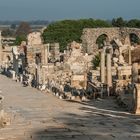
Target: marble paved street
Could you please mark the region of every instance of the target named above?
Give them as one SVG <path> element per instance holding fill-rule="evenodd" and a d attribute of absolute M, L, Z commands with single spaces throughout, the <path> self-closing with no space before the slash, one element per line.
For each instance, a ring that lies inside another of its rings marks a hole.
<path fill-rule="evenodd" d="M 64 101 L 58 99 L 49 93 L 42 93 L 38 90 L 27 87 L 23 87 L 19 84 L 4 76 L 0 75 L 0 89 L 2 90 L 2 94 L 5 98 L 4 103 L 4 108 L 7 113 L 11 115 L 11 125 L 4 128 L 0 129 L 0 140 L 127 140 L 140 140 L 140 117 L 129 114 L 120 110 L 113 99 L 107 99 L 81 103 L 76 102 Z"/>

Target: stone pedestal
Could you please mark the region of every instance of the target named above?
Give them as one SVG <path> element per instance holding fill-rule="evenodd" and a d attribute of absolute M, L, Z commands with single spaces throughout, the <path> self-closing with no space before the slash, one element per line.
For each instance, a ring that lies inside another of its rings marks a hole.
<path fill-rule="evenodd" d="M 14 70 L 12 73 L 12 79 L 15 80 L 16 80 L 16 72 Z"/>
<path fill-rule="evenodd" d="M 101 75 L 100 73 L 101 77 L 101 83 L 105 83 L 105 52 L 103 50 L 101 53 L 101 65 L 100 69 Z"/>
<path fill-rule="evenodd" d="M 23 75 L 20 75 L 20 83 L 23 83 Z"/>

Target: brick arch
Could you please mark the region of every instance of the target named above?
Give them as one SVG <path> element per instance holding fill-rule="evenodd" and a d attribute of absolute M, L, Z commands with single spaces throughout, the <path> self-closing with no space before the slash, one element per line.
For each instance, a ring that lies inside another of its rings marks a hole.
<path fill-rule="evenodd" d="M 98 43 L 100 42 L 98 42 L 101 37 L 102 37 L 103 35 L 105 40 L 103 41 L 109 42 L 109 38 L 107 34 L 102 34 L 98 36 L 96 40 L 96 43 L 98 46 L 99 49 L 99 44 Z"/>
<path fill-rule="evenodd" d="M 140 44 L 140 29 L 129 29 L 128 31 L 125 39 L 125 43 L 131 45 L 130 36 L 132 34 L 136 35 L 138 37 L 139 41 Z"/>
<path fill-rule="evenodd" d="M 96 42 L 97 39 L 100 35 L 105 34 L 108 36 L 110 42 L 115 38 L 117 38 L 121 40 L 122 42 L 122 40 L 126 41 L 124 43 L 128 42 L 129 41 L 128 37 L 130 33 L 135 33 L 140 39 L 140 29 L 132 28 L 87 28 L 83 30 L 83 34 L 82 37 L 81 37 L 84 50 L 89 54 L 96 54 L 98 51 L 98 44 L 97 46 Z"/>

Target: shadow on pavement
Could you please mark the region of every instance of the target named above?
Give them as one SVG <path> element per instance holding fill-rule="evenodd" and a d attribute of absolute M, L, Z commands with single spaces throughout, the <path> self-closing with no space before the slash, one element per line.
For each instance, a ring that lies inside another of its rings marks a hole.
<path fill-rule="evenodd" d="M 33 135 L 32 139 L 37 140 L 56 140 L 54 139 L 61 140 L 99 140 L 115 140 L 113 139 L 120 140 L 128 139 L 131 140 L 136 140 L 140 139 L 140 116 L 135 116 L 126 112 L 123 111 L 125 110 L 119 108 L 114 102 L 114 100 L 108 100 L 104 100 L 81 103 L 82 105 L 83 106 L 78 109 L 82 112 L 82 114 L 76 113 L 78 112 L 73 113 L 69 113 L 61 114 L 53 119 L 55 120 L 56 125 L 51 124 L 46 122 L 46 128 L 42 130 L 36 131 Z M 74 101 L 72 104 L 75 103 Z"/>

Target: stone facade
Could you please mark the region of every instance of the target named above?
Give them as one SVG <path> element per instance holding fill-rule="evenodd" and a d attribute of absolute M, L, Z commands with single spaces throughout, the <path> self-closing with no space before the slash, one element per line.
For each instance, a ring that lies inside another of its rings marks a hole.
<path fill-rule="evenodd" d="M 117 39 L 121 40 L 124 44 L 128 44 L 128 45 L 130 44 L 130 40 L 129 35 L 132 33 L 136 34 L 138 37 L 139 39 L 140 37 L 140 29 L 132 28 L 87 28 L 83 30 L 83 34 L 82 37 L 81 37 L 84 50 L 89 54 L 96 54 L 98 49 L 98 44 L 97 46 L 96 42 L 99 36 L 104 35 L 106 35 L 108 38 L 109 43 L 111 43 L 114 39 L 118 38 Z"/>

